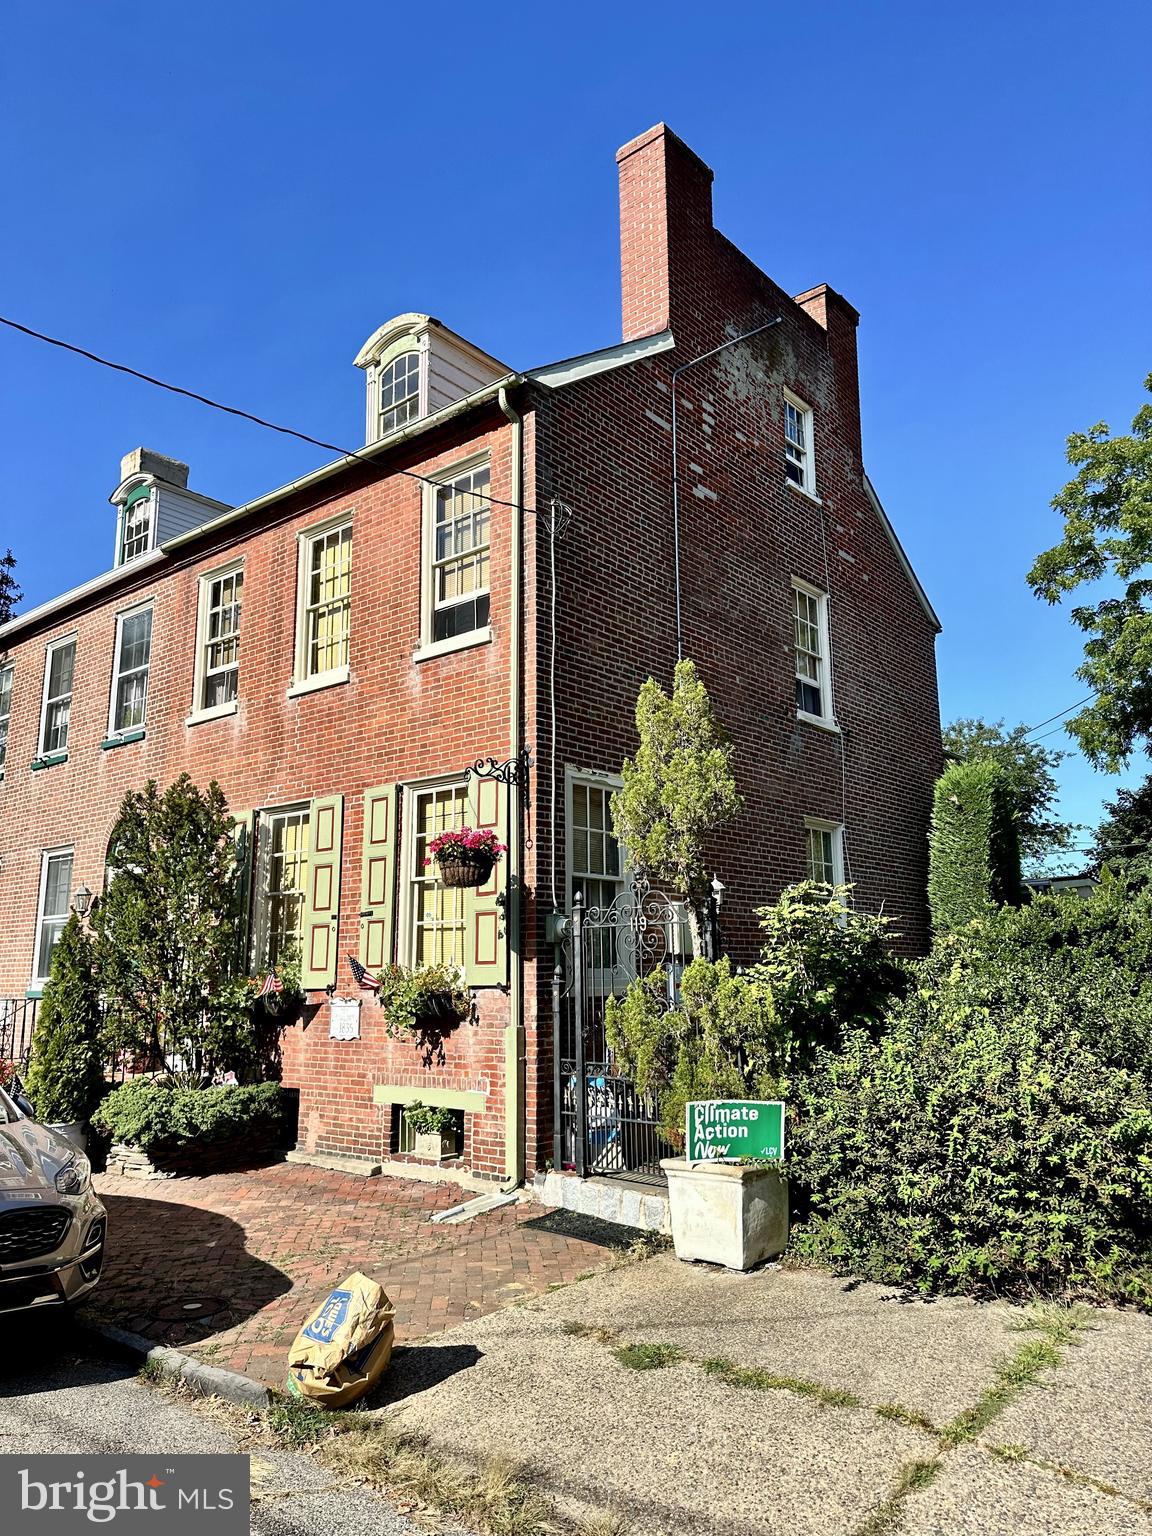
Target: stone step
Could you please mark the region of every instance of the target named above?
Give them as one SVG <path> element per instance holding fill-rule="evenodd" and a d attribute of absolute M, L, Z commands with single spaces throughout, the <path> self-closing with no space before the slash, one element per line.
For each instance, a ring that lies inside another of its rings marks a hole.
<path fill-rule="evenodd" d="M 550 1171 L 534 1177 L 532 1194 L 543 1204 L 568 1210 L 616 1224 L 663 1234 L 671 1233 L 667 1189 L 656 1183 L 635 1183 L 619 1178 L 590 1178 L 584 1181 L 573 1174 Z"/>

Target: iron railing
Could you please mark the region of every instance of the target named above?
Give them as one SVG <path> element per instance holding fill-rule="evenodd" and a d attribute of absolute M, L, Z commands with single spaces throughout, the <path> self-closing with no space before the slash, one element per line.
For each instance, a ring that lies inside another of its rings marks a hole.
<path fill-rule="evenodd" d="M 26 1066 L 30 1051 L 40 1000 L 36 998 L 0 998 L 0 1060 L 16 1062 L 20 1067 Z"/>

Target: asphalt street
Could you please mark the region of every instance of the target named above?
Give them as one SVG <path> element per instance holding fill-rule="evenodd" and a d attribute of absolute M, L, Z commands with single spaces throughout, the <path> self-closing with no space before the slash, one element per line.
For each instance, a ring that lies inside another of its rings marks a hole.
<path fill-rule="evenodd" d="M 0 1454 L 36 1452 L 187 1453 L 234 1452 L 239 1447 L 226 1426 L 138 1381 L 134 1364 L 104 1353 L 97 1342 L 53 1316 L 36 1321 L 0 1325 Z M 306 1456 L 261 1448 L 251 1454 L 253 1497 L 251 1531 L 260 1536 L 415 1536 L 418 1528 L 366 1489 L 334 1485 L 330 1475 Z M 7 1510 L 3 1522 L 4 1533 L 22 1536 Z"/>

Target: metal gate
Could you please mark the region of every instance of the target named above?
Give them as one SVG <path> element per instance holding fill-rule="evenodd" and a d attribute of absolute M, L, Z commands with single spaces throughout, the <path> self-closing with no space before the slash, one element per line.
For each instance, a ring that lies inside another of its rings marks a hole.
<path fill-rule="evenodd" d="M 580 1174 L 662 1177 L 659 1160 L 672 1154 L 660 1135 L 653 1102 L 616 1068 L 605 1035 L 605 1007 L 609 997 L 622 994 L 633 978 L 663 972 L 670 1007 L 678 1000 L 680 975 L 692 952 L 683 904 L 655 891 L 643 878 L 634 880 L 609 906 L 586 908 L 579 893 L 561 931 L 561 957 L 553 978 L 554 1081 L 554 1166 Z"/>

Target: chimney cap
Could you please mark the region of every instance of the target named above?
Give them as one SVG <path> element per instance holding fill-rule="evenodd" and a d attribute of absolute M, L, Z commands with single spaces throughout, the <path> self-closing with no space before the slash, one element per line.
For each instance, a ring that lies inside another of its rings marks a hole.
<path fill-rule="evenodd" d="M 665 122 L 660 122 L 620 147 L 616 152 L 615 161 L 619 164 L 658 139 L 663 139 L 667 145 L 673 146 L 699 168 L 706 176 L 710 183 L 714 178 L 714 171 Z"/>
<path fill-rule="evenodd" d="M 186 463 L 143 447 L 138 447 L 121 458 L 121 483 L 136 475 L 147 475 L 181 489 L 187 488 L 189 472 L 189 467 Z"/>

